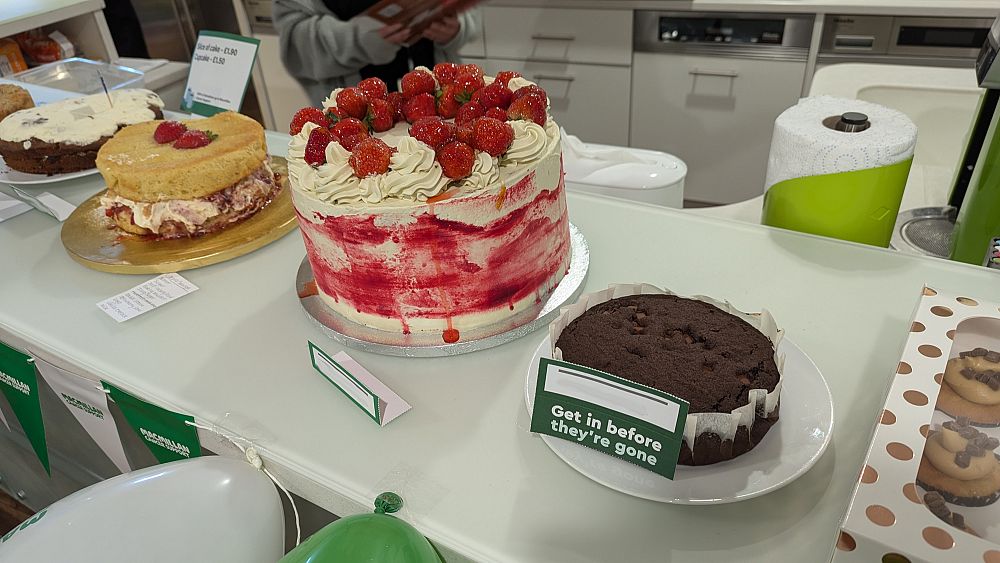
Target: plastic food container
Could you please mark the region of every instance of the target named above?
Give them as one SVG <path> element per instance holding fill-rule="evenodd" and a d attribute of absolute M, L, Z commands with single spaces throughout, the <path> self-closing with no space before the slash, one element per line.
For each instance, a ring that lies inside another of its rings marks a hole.
<path fill-rule="evenodd" d="M 131 68 L 77 57 L 73 57 L 43 65 L 11 76 L 12 80 L 84 94 L 95 94 L 103 91 L 100 78 L 102 75 L 109 90 L 125 88 L 140 88 L 144 86 L 144 73 Z"/>

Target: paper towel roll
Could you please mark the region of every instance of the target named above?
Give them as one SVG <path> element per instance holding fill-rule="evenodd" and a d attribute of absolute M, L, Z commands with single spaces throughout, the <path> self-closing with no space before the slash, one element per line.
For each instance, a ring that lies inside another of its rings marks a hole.
<path fill-rule="evenodd" d="M 802 98 L 798 104 L 784 111 L 775 121 L 766 176 L 765 188 L 769 189 L 776 184 L 790 179 L 877 168 L 898 163 L 913 157 L 918 128 L 904 113 L 866 101 L 825 96 Z M 828 128 L 822 121 L 832 116 L 839 116 L 846 112 L 861 112 L 868 116 L 871 127 L 863 131 L 849 133 Z"/>

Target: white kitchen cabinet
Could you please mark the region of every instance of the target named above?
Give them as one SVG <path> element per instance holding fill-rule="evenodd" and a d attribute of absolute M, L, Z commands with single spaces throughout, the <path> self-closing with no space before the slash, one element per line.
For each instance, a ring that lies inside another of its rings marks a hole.
<path fill-rule="evenodd" d="M 632 10 L 575 9 L 567 8 L 536 8 L 485 6 L 483 10 L 486 56 L 491 59 L 504 59 L 627 65 L 631 64 L 632 38 Z"/>
<path fill-rule="evenodd" d="M 666 53 L 634 53 L 630 145 L 668 152 L 684 160 L 690 171 L 685 183 L 686 199 L 721 204 L 742 201 L 762 194 L 774 119 L 786 108 L 795 104 L 800 95 L 806 65 L 804 61 L 772 60 Z"/>
<path fill-rule="evenodd" d="M 549 63 L 489 58 L 485 60 L 469 60 L 482 66 L 487 75 L 493 75 L 502 70 L 513 70 L 519 72 L 527 79 L 536 83 L 547 92 L 550 102 L 550 113 L 556 121 L 570 133 L 588 142 L 616 145 L 627 145 L 629 132 L 630 67 L 586 64 Z"/>

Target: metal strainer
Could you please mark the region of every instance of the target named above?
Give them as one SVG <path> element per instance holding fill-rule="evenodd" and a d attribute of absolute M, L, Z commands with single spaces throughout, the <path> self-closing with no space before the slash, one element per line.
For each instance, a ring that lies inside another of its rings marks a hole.
<path fill-rule="evenodd" d="M 899 213 L 894 229 L 890 244 L 893 249 L 906 253 L 920 255 L 949 258 L 951 239 L 954 229 L 957 210 L 952 207 L 928 207 L 911 209 Z"/>

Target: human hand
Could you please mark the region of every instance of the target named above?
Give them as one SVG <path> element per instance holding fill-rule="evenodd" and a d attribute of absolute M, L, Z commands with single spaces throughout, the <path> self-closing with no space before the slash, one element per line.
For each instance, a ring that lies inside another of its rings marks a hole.
<path fill-rule="evenodd" d="M 378 30 L 379 35 L 386 41 L 393 44 L 400 45 L 404 44 L 408 38 L 412 35 L 412 30 L 400 23 L 393 24 L 384 26 Z"/>
<path fill-rule="evenodd" d="M 429 39 L 438 44 L 445 44 L 451 41 L 458 33 L 460 26 L 457 16 L 453 15 L 447 15 L 441 19 L 433 22 L 422 33 L 423 37 Z"/>
<path fill-rule="evenodd" d="M 441 4 L 442 8 L 454 9 L 456 11 L 461 11 L 473 7 L 481 1 L 479 0 L 443 0 Z"/>

